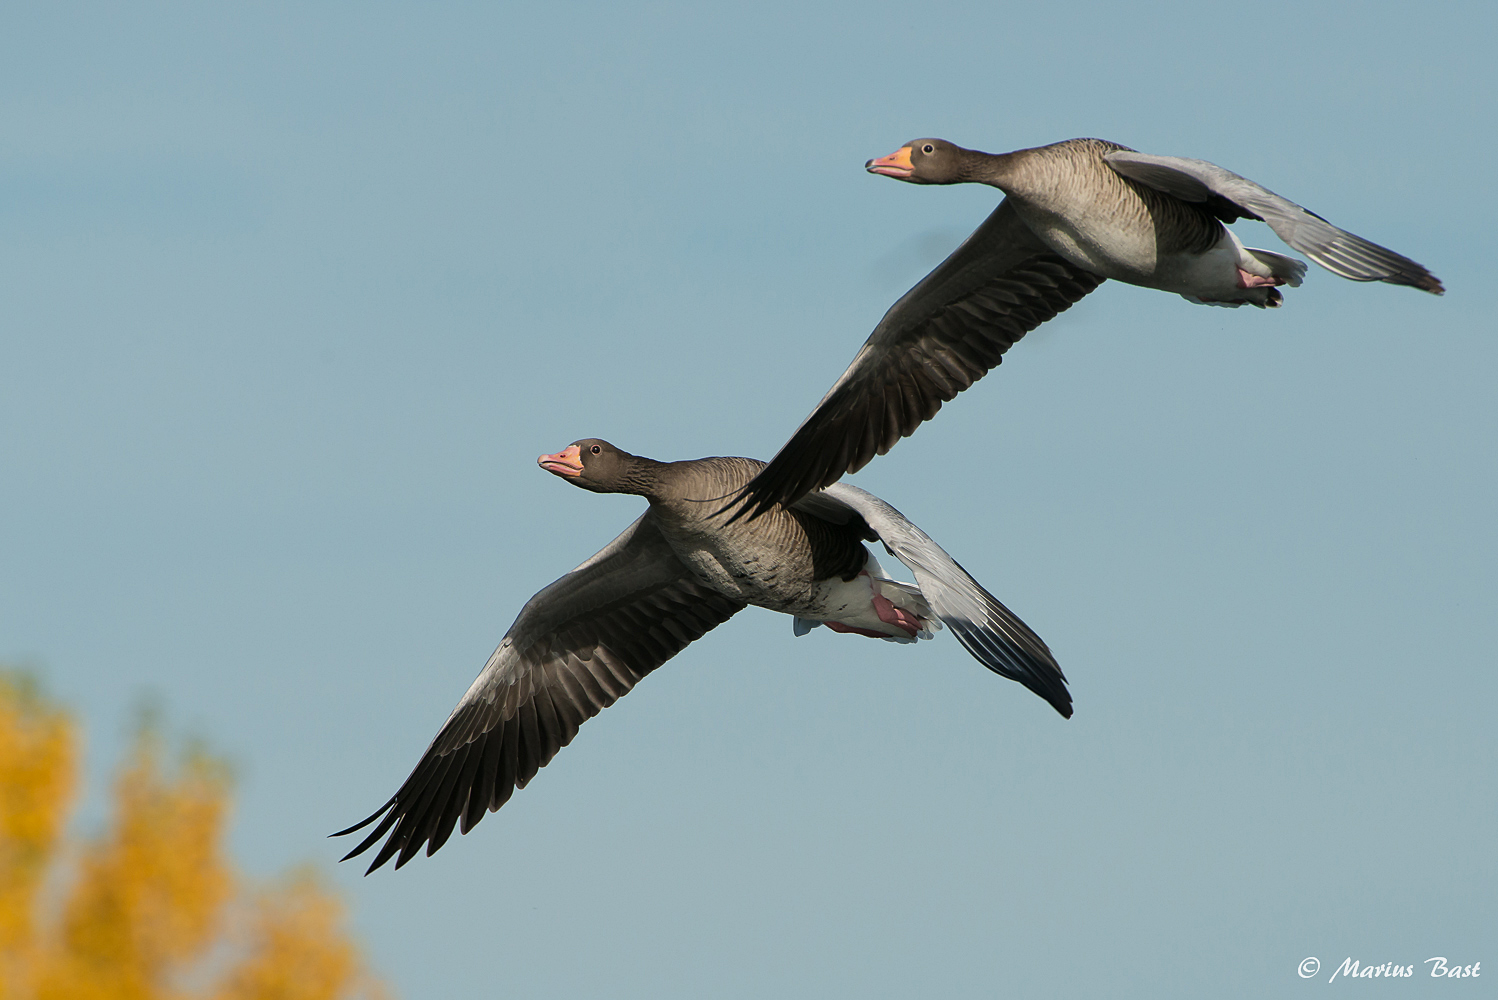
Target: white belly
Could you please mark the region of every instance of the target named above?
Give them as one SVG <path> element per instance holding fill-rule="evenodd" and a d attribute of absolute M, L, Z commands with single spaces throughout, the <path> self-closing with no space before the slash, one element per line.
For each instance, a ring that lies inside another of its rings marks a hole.
<path fill-rule="evenodd" d="M 1165 257 L 1159 263 L 1156 276 L 1159 288 L 1185 295 L 1191 295 L 1209 301 L 1226 297 L 1234 297 L 1242 291 L 1238 278 L 1238 269 L 1244 256 L 1241 244 L 1230 231 L 1225 230 L 1222 237 L 1210 250 L 1200 254 L 1176 254 Z"/>
<path fill-rule="evenodd" d="M 1225 229 L 1222 238 L 1204 254 L 1182 254 L 1163 259 L 1158 270 L 1159 282 L 1155 287 L 1178 293 L 1193 303 L 1234 307 L 1244 304 L 1260 306 L 1277 305 L 1280 300 L 1279 293 L 1273 291 L 1273 285 L 1287 283 L 1297 286 L 1304 267 L 1292 259 L 1260 251 L 1249 251 L 1230 230 Z M 1264 286 L 1247 287 L 1244 274 L 1271 283 Z M 1279 272 L 1255 254 L 1259 254 L 1282 265 Z"/>
<path fill-rule="evenodd" d="M 1261 306 L 1278 304 L 1279 294 L 1266 287 L 1245 287 L 1240 270 L 1267 279 L 1279 274 L 1246 249 L 1231 231 L 1225 228 L 1217 242 L 1207 252 L 1160 255 L 1153 226 L 1122 224 L 1112 218 L 1087 215 L 1061 214 L 1028 202 L 1016 206 L 1025 222 L 1052 250 L 1072 264 L 1114 280 L 1176 293 L 1195 303 L 1235 307 L 1244 303 Z M 1283 263 L 1280 277 L 1297 286 L 1304 266 L 1278 255 L 1266 255 Z"/>
<path fill-rule="evenodd" d="M 889 579 L 874 556 L 870 554 L 864 571 L 849 582 L 837 578 L 819 583 L 813 599 L 806 608 L 790 612 L 797 617 L 796 630 L 798 636 L 818 624 L 828 624 L 840 631 L 852 630 L 899 642 L 913 642 L 920 638 L 932 638 L 935 630 L 943 627 L 916 586 Z M 892 607 L 914 624 L 915 632 L 881 615 L 878 602 L 882 602 L 887 611 Z"/>

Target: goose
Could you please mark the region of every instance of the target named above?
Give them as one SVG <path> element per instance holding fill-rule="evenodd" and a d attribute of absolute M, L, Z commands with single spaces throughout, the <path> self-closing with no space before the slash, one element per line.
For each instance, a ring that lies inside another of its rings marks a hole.
<path fill-rule="evenodd" d="M 601 439 L 584 439 L 538 459 L 539 466 L 578 487 L 595 492 L 635 494 L 648 500 L 647 510 L 601 551 L 532 597 L 397 792 L 369 817 L 333 836 L 345 836 L 380 821 L 342 860 L 356 857 L 385 837 L 366 874 L 394 858 L 399 869 L 424 846 L 429 857 L 448 840 L 456 823 L 465 835 L 487 812 L 499 809 L 568 743 L 586 721 L 630 691 L 641 678 L 749 604 L 792 615 L 797 637 L 825 624 L 830 630 L 908 644 L 929 638 L 945 624 L 974 658 L 994 672 L 1022 683 L 1070 719 L 1073 705 L 1063 673 L 1045 643 L 975 580 L 926 534 L 880 498 L 844 483 L 808 496 L 790 508 L 772 509 L 756 520 L 732 522 L 719 508 L 722 496 L 745 485 L 765 464 L 749 458 L 721 457 L 666 463 L 630 454 Z M 916 584 L 894 581 L 864 544 L 876 540 L 914 573 Z"/>
<path fill-rule="evenodd" d="M 860 468 L 934 416 L 940 407 L 1000 363 L 1006 350 L 1032 329 L 1064 310 L 1107 279 L 1178 293 L 1193 303 L 1229 307 L 1282 305 L 1281 286 L 1300 286 L 1307 265 L 1286 255 L 1245 247 L 1224 224 L 1243 217 L 1263 221 L 1289 245 L 1343 278 L 1411 286 L 1440 296 L 1445 289 L 1423 265 L 1344 230 L 1252 181 L 1206 161 L 1140 153 L 1116 143 L 1086 137 L 1004 154 L 987 154 L 935 138 L 912 140 L 892 154 L 866 162 L 867 171 L 916 184 L 986 183 L 1002 190 L 1005 199 L 959 248 L 890 308 L 841 377 L 760 475 L 735 499 L 737 517 L 753 517 L 775 504 L 787 504 Z"/>

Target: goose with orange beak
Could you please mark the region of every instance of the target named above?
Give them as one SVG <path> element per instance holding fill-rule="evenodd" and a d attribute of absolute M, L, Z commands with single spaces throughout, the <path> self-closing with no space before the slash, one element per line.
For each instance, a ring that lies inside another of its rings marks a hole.
<path fill-rule="evenodd" d="M 1022 683 L 1069 719 L 1073 709 L 1064 676 L 1046 644 L 913 523 L 876 496 L 843 484 L 751 521 L 734 521 L 718 511 L 723 497 L 747 483 L 764 465 L 753 459 L 721 457 L 667 463 L 629 454 L 600 439 L 585 439 L 537 459 L 541 467 L 583 490 L 641 495 L 649 506 L 616 540 L 532 597 L 395 796 L 365 820 L 336 835 L 376 826 L 344 859 L 361 854 L 384 839 L 368 870 L 372 871 L 395 857 L 398 868 L 424 848 L 428 855 L 502 805 L 577 734 L 580 725 L 630 691 L 644 676 L 749 604 L 792 615 L 797 637 L 823 624 L 836 631 L 912 644 L 946 626 L 973 657 L 993 672 Z M 863 543 L 877 541 L 912 571 L 915 584 L 891 579 Z"/>
<path fill-rule="evenodd" d="M 735 498 L 737 517 L 754 517 L 833 483 L 887 451 L 998 364 L 1012 344 L 1110 279 L 1176 293 L 1197 305 L 1277 307 L 1283 302 L 1279 288 L 1300 286 L 1307 265 L 1278 253 L 1245 247 L 1225 224 L 1241 218 L 1265 221 L 1282 240 L 1334 273 L 1352 280 L 1410 286 L 1439 296 L 1444 286 L 1425 266 L 1353 234 L 1251 181 L 1206 161 L 1144 154 L 1102 139 L 1079 139 L 1003 154 L 988 154 L 931 138 L 915 140 L 865 164 L 868 172 L 919 185 L 988 184 L 1005 193 L 1003 201 L 960 247 L 889 309 L 851 364 L 764 471 Z"/>
<path fill-rule="evenodd" d="M 913 147 L 908 145 L 902 147 L 895 152 L 884 157 L 870 160 L 866 163 L 866 168 L 869 172 L 901 179 L 911 179 L 914 171 L 911 158 L 913 151 Z"/>

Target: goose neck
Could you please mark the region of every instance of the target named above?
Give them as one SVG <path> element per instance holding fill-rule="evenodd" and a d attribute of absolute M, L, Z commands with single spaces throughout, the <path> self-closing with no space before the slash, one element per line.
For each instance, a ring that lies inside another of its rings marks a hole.
<path fill-rule="evenodd" d="M 665 491 L 663 472 L 669 464 L 638 456 L 631 456 L 615 486 L 615 491 L 644 497 L 651 500 L 656 500 L 662 497 Z"/>
<path fill-rule="evenodd" d="M 965 150 L 960 165 L 960 173 L 963 181 L 982 183 L 1003 189 L 1012 178 L 1017 164 L 1016 153 L 992 154 L 974 150 Z"/>

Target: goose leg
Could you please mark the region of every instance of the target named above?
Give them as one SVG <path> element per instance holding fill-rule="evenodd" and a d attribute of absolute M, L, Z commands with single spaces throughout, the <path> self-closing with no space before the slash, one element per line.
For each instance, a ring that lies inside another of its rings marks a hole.
<path fill-rule="evenodd" d="M 833 621 L 826 621 L 822 623 L 832 631 L 847 634 L 856 634 L 868 637 L 880 639 L 890 638 L 883 633 Z"/>
<path fill-rule="evenodd" d="M 914 638 L 923 628 L 921 621 L 914 615 L 904 609 L 898 607 L 883 595 L 875 594 L 872 599 L 873 606 L 880 620 L 905 630 Z"/>
<path fill-rule="evenodd" d="M 1277 277 L 1266 277 L 1250 273 L 1240 267 L 1238 271 L 1238 287 L 1247 289 L 1249 288 L 1270 287 L 1278 286 L 1286 283 L 1284 279 Z"/>

